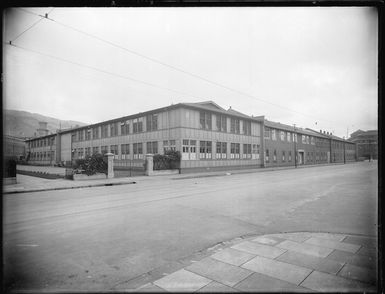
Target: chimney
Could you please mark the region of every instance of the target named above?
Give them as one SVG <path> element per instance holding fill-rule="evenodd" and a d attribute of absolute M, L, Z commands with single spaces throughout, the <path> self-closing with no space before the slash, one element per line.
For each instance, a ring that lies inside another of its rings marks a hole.
<path fill-rule="evenodd" d="M 322 130 L 320 130 L 321 135 L 322 134 Z"/>
<path fill-rule="evenodd" d="M 39 136 L 43 136 L 48 135 L 47 122 L 40 121 L 39 123 L 38 121 L 39 127 L 37 130 Z"/>

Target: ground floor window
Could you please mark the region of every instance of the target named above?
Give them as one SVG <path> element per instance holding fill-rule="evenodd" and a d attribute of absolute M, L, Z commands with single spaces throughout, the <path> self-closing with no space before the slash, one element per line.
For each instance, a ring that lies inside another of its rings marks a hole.
<path fill-rule="evenodd" d="M 212 142 L 210 141 L 200 141 L 199 158 L 202 159 L 211 159 L 212 157 Z"/>
<path fill-rule="evenodd" d="M 85 155 L 86 157 L 91 155 L 91 147 L 87 147 L 86 149 L 85 147 Z"/>
<path fill-rule="evenodd" d="M 242 158 L 245 159 L 251 159 L 251 144 L 243 144 L 243 151 Z"/>
<path fill-rule="evenodd" d="M 282 162 L 285 162 L 285 151 L 282 151 Z"/>
<path fill-rule="evenodd" d="M 93 147 L 92 150 L 93 154 L 95 154 L 99 153 L 99 147 L 97 146 L 98 147 Z"/>
<path fill-rule="evenodd" d="M 240 144 L 238 143 L 231 143 L 231 145 L 230 152 L 231 150 L 230 156 L 231 154 L 231 159 L 239 159 L 240 157 Z"/>
<path fill-rule="evenodd" d="M 158 154 L 158 142 L 156 141 L 152 142 L 147 142 L 146 146 L 147 151 L 145 152 L 153 154 Z"/>
<path fill-rule="evenodd" d="M 252 147 L 253 145 L 252 149 L 253 147 L 252 154 L 252 159 L 259 159 L 260 157 L 260 145 L 258 144 L 253 144 Z"/>
<path fill-rule="evenodd" d="M 101 146 L 101 154 L 103 154 L 103 155 L 107 153 L 108 153 L 108 146 Z"/>
<path fill-rule="evenodd" d="M 278 151 L 274 150 L 273 155 L 273 162 L 277 162 L 277 152 Z"/>
<path fill-rule="evenodd" d="M 130 145 L 128 144 L 121 144 L 121 159 L 129 159 L 130 149 Z"/>
<path fill-rule="evenodd" d="M 84 156 L 84 151 L 83 150 L 85 149 L 81 148 L 78 148 L 77 152 L 78 158 L 78 159 L 82 159 Z"/>
<path fill-rule="evenodd" d="M 266 149 L 265 153 L 265 157 L 266 163 L 269 163 L 269 149 Z"/>
<path fill-rule="evenodd" d="M 290 150 L 288 153 L 288 161 L 291 162 L 292 160 L 292 154 Z"/>
<path fill-rule="evenodd" d="M 170 150 L 175 151 L 176 149 L 176 141 L 174 140 L 164 140 L 163 143 L 163 149 L 164 153 L 168 150 Z"/>
<path fill-rule="evenodd" d="M 136 159 L 143 159 L 143 143 L 134 143 L 133 146 L 133 158 Z"/>
<path fill-rule="evenodd" d="M 216 142 L 216 159 L 226 159 L 227 157 L 227 142 Z"/>
<path fill-rule="evenodd" d="M 196 140 L 183 139 L 182 144 L 182 160 L 195 160 L 196 158 Z"/>
<path fill-rule="evenodd" d="M 111 145 L 110 147 L 110 151 L 113 155 L 114 153 L 114 159 L 117 159 L 118 157 L 118 145 Z"/>

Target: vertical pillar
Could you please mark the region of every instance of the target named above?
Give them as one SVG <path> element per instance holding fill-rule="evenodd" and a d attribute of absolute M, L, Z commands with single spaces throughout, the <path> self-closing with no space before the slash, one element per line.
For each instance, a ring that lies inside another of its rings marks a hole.
<path fill-rule="evenodd" d="M 146 159 L 145 157 L 146 163 L 146 169 L 145 173 L 148 177 L 149 176 L 153 175 L 153 154 L 146 154 Z"/>
<path fill-rule="evenodd" d="M 108 161 L 107 178 L 114 178 L 113 162 L 114 154 L 110 153 L 106 153 L 105 156 L 107 156 Z"/>

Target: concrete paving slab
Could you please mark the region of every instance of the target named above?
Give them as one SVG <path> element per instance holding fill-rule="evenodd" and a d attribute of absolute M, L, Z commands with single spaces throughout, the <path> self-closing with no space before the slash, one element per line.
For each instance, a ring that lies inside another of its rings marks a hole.
<path fill-rule="evenodd" d="M 377 247 L 378 239 L 373 237 L 359 236 L 348 236 L 342 241 L 345 243 L 347 243 L 359 245 L 374 249 Z"/>
<path fill-rule="evenodd" d="M 315 233 L 311 233 L 312 237 L 315 237 L 323 239 L 327 239 L 337 241 L 341 241 L 345 239 L 346 237 L 346 235 L 342 234 L 324 233 L 322 232 L 319 232 Z"/>
<path fill-rule="evenodd" d="M 235 288 L 243 292 L 311 292 L 311 290 L 305 288 L 279 279 L 274 278 L 258 273 L 254 273 L 242 281 L 233 288 Z"/>
<path fill-rule="evenodd" d="M 252 274 L 252 272 L 246 269 L 245 269 L 225 263 L 216 260 L 209 257 L 204 259 L 189 266 L 185 269 L 197 274 L 208 278 L 209 279 L 214 280 L 223 284 L 231 287 L 238 283 L 244 279 L 248 276 Z"/>
<path fill-rule="evenodd" d="M 327 248 L 336 249 L 353 253 L 355 253 L 359 250 L 361 246 L 359 245 L 346 243 L 330 240 L 313 237 L 303 242 L 306 244 L 310 244 L 318 246 Z"/>
<path fill-rule="evenodd" d="M 160 292 L 167 292 L 167 291 L 151 283 L 149 283 L 135 290 L 137 291 L 134 292 L 143 292 L 147 293 Z"/>
<path fill-rule="evenodd" d="M 274 234 L 274 236 L 285 239 L 300 243 L 301 243 L 308 239 L 312 237 L 311 233 L 305 232 L 297 232 L 295 233 L 290 233 Z M 265 235 L 268 237 L 271 235 Z"/>
<path fill-rule="evenodd" d="M 300 285 L 307 288 L 317 291 L 324 292 L 350 292 L 348 293 L 357 292 L 376 292 L 376 287 L 372 285 L 367 284 L 337 276 L 329 274 L 316 271 L 313 271 Z"/>
<path fill-rule="evenodd" d="M 332 253 L 327 256 L 327 259 L 333 260 L 344 263 L 346 263 L 356 254 L 354 254 L 350 252 L 342 251 L 335 249 Z"/>
<path fill-rule="evenodd" d="M 255 254 L 246 253 L 246 252 L 230 248 L 228 248 L 218 252 L 211 256 L 211 258 L 227 263 L 237 266 L 238 266 L 246 262 L 255 257 Z"/>
<path fill-rule="evenodd" d="M 227 286 L 222 284 L 215 281 L 213 281 L 206 286 L 198 290 L 197 293 L 226 293 L 239 292 L 233 288 Z"/>
<path fill-rule="evenodd" d="M 329 255 L 333 250 L 334 249 L 326 248 L 310 244 L 303 243 L 299 243 L 292 241 L 288 240 L 283 242 L 276 245 L 276 247 L 301 253 L 311 255 L 318 257 L 325 257 Z"/>
<path fill-rule="evenodd" d="M 167 291 L 172 292 L 192 292 L 196 291 L 212 282 L 212 280 L 201 276 L 186 270 L 182 269 L 169 275 L 162 278 L 152 283 L 157 286 Z"/>
<path fill-rule="evenodd" d="M 286 239 L 276 237 L 274 236 L 270 236 L 268 237 L 264 236 L 260 236 L 252 240 L 252 242 L 256 242 L 261 244 L 270 245 L 275 245 L 285 240 Z"/>
<path fill-rule="evenodd" d="M 240 243 L 233 246 L 231 248 L 235 249 L 249 253 L 265 257 L 274 258 L 278 257 L 286 251 L 285 249 L 278 248 L 266 245 L 256 243 L 254 242 L 246 241 L 241 243 Z"/>
<path fill-rule="evenodd" d="M 377 280 L 376 271 L 371 269 L 366 268 L 353 265 L 349 264 L 346 264 L 338 274 L 340 276 L 345 277 L 351 279 L 358 280 L 366 283 L 373 284 L 375 285 Z"/>
<path fill-rule="evenodd" d="M 372 269 L 376 269 L 377 267 L 377 259 L 370 256 L 360 255 L 356 254 L 352 256 L 348 261 L 349 264 L 354 265 L 361 267 Z"/>
<path fill-rule="evenodd" d="M 324 258 L 316 257 L 311 255 L 303 254 L 292 251 L 288 251 L 282 255 L 277 258 L 276 260 L 296 265 L 328 273 L 332 274 L 336 274 L 344 265 L 344 263 L 338 262 L 333 260 L 329 260 Z"/>
<path fill-rule="evenodd" d="M 258 256 L 240 266 L 258 273 L 289 282 L 290 283 L 298 285 L 310 274 L 312 270 L 302 267 L 266 258 Z"/>
<path fill-rule="evenodd" d="M 377 249 L 370 248 L 364 247 L 362 247 L 357 253 L 357 254 L 362 255 L 369 256 L 375 258 L 377 257 Z"/>

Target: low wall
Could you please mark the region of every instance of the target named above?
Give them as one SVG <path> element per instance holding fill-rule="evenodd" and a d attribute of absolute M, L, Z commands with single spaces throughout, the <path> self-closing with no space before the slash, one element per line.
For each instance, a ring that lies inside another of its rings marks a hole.
<path fill-rule="evenodd" d="M 30 172 L 43 173 L 57 175 L 64 177 L 66 174 L 66 168 L 62 167 L 43 166 L 27 165 L 17 165 L 16 169 L 18 170 L 16 171 L 23 171 Z"/>
<path fill-rule="evenodd" d="M 100 173 L 92 175 L 89 176 L 85 174 L 73 174 L 73 179 L 74 181 L 89 180 L 105 179 L 107 178 L 106 174 Z"/>
<path fill-rule="evenodd" d="M 151 176 L 155 176 L 170 175 L 179 174 L 179 170 L 175 170 L 175 169 L 173 170 L 154 170 L 148 173 L 150 174 L 147 175 Z"/>

